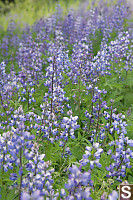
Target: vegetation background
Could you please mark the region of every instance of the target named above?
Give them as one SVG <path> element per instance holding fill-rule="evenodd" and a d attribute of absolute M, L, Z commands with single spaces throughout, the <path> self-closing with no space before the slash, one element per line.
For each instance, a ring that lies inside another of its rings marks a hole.
<path fill-rule="evenodd" d="M 75 9 L 83 7 L 85 9 L 89 9 L 92 1 L 94 1 L 94 4 L 97 4 L 99 0 L 0 0 L 0 25 L 2 29 L 2 26 L 4 30 L 6 30 L 10 21 L 10 20 L 14 20 L 19 25 L 22 27 L 26 24 L 31 25 L 33 25 L 35 21 L 39 20 L 40 18 L 47 17 L 55 11 L 57 3 L 58 4 L 60 4 L 63 9 L 63 13 L 66 14 L 70 8 Z M 107 0 L 108 4 L 117 2 L 115 1 L 117 0 Z M 130 1 L 132 0 L 128 0 Z"/>
<path fill-rule="evenodd" d="M 39 0 L 12 0 L 8 1 L 4 0 L 6 1 L 0 1 L 0 24 L 3 26 L 4 30 L 6 29 L 10 20 L 12 19 L 16 22 L 21 26 L 22 26 L 26 23 L 30 25 L 33 25 L 34 22 L 45 16 L 46 17 L 47 17 L 52 13 L 55 11 L 56 5 L 58 3 L 60 4 L 63 9 L 64 14 L 65 13 L 67 12 L 69 8 L 75 8 L 77 7 L 84 2 L 86 1 L 82 0 Z"/>

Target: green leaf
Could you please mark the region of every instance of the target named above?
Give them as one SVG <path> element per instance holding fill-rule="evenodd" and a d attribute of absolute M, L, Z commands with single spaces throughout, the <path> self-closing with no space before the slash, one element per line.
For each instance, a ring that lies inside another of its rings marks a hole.
<path fill-rule="evenodd" d="M 120 96 L 116 98 L 115 99 L 115 103 L 118 102 L 124 98 L 122 94 L 121 96 Z"/>
<path fill-rule="evenodd" d="M 120 90 L 121 90 L 123 86 L 121 85 L 123 84 L 116 83 L 115 84 L 111 84 L 111 86 Z"/>
<path fill-rule="evenodd" d="M 129 184 L 133 184 L 133 176 L 130 175 L 129 174 L 128 179 Z"/>
<path fill-rule="evenodd" d="M 71 155 L 69 158 L 69 164 L 75 162 L 76 162 L 76 160 L 75 156 Z"/>
<path fill-rule="evenodd" d="M 50 43 L 52 41 L 46 40 L 44 40 L 45 42 Z"/>
<path fill-rule="evenodd" d="M 117 131 L 115 131 L 115 140 L 117 140 L 118 136 Z"/>
<path fill-rule="evenodd" d="M 108 134 L 110 140 L 113 141 L 114 141 L 114 140 L 111 134 Z"/>
<path fill-rule="evenodd" d="M 82 138 L 82 136 L 78 130 L 78 140 L 81 140 Z"/>
<path fill-rule="evenodd" d="M 40 116 L 42 115 L 42 112 L 39 110 L 35 110 L 35 113 Z"/>

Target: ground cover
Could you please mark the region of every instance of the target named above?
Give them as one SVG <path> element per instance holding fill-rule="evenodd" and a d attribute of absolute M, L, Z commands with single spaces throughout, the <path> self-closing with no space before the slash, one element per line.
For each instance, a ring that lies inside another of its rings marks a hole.
<path fill-rule="evenodd" d="M 11 21 L 7 29 L 1 32 L 0 55 L 0 150 L 0 192 L 2 200 L 14 199 L 23 200 L 40 200 L 44 199 L 49 200 L 54 200 L 58 199 L 63 200 L 83 199 L 88 200 L 96 199 L 101 200 L 113 200 L 118 199 L 118 191 L 120 183 L 126 183 L 133 184 L 133 141 L 132 137 L 133 129 L 133 107 L 132 103 L 133 85 L 133 29 L 127 21 L 130 11 L 128 6 L 125 1 L 119 1 L 109 7 L 104 1 L 100 1 L 99 4 L 91 5 L 89 10 L 82 12 L 80 8 L 76 11 L 70 10 L 68 14 L 64 16 L 60 5 L 57 5 L 56 12 L 47 18 L 38 20 L 34 25 L 19 28 L 15 22 Z"/>

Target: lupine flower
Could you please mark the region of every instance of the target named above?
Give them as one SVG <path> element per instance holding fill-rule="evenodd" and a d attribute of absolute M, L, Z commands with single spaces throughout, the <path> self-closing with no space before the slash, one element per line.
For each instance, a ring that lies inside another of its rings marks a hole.
<path fill-rule="evenodd" d="M 113 190 L 111 194 L 109 196 L 109 200 L 117 200 L 118 198 L 118 192 L 114 190 Z"/>

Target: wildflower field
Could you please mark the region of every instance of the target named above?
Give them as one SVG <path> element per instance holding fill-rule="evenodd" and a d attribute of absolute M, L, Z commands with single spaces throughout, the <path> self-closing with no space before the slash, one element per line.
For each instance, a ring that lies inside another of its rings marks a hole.
<path fill-rule="evenodd" d="M 57 5 L 55 13 L 46 18 L 42 18 L 34 23 L 34 25 L 19 28 L 17 24 L 13 21 L 10 22 L 6 31 L 0 31 L 0 148 L 0 200 L 7 200 L 117 200 L 119 197 L 119 185 L 124 183 L 133 185 L 133 70 L 133 26 L 128 19 L 131 11 L 129 5 L 123 0 L 119 0 L 110 6 L 103 0 L 96 4 L 92 1 L 90 9 L 85 9 L 71 10 L 64 16 L 61 5 Z"/>

